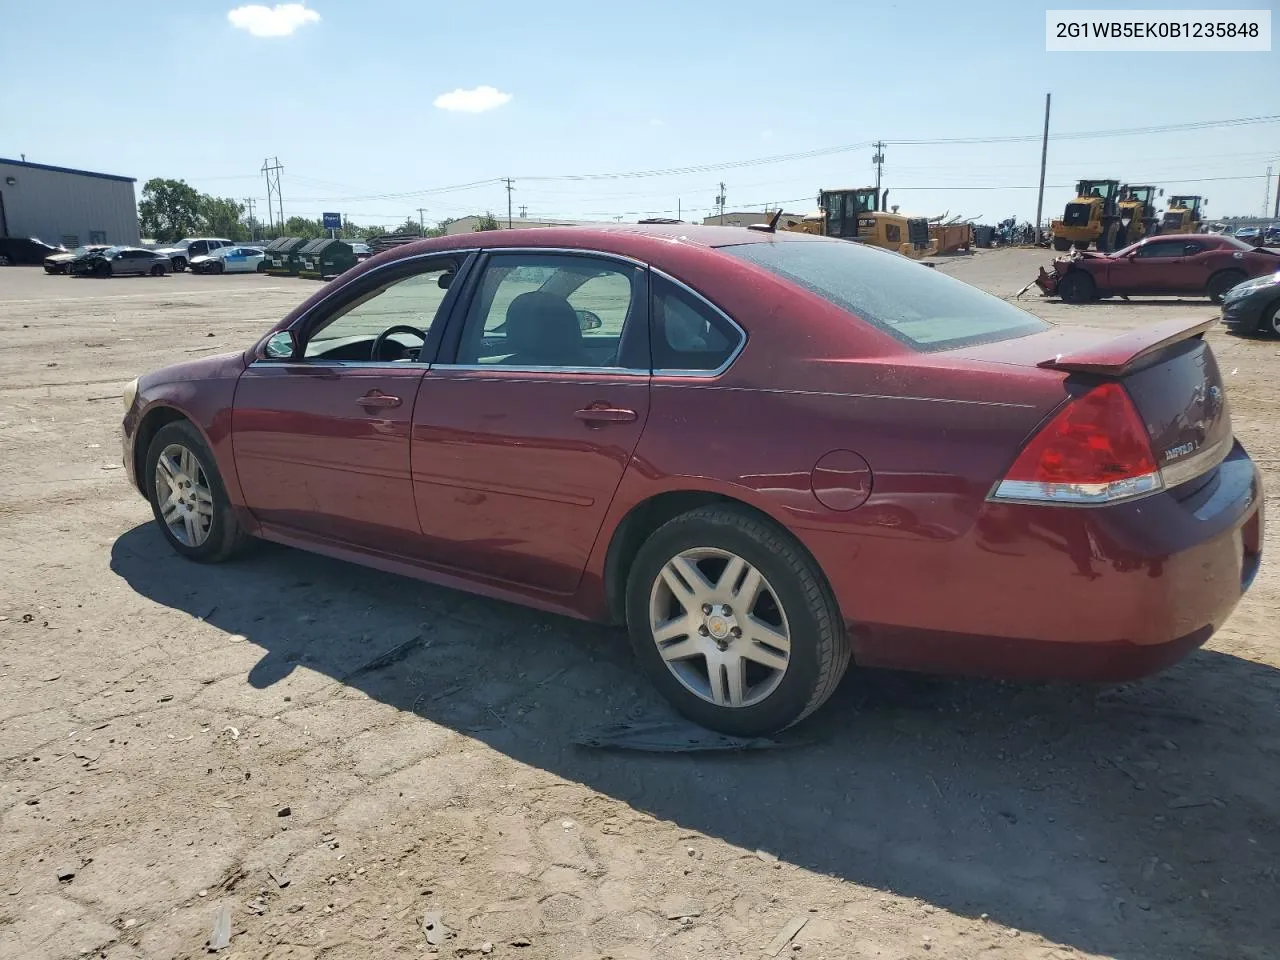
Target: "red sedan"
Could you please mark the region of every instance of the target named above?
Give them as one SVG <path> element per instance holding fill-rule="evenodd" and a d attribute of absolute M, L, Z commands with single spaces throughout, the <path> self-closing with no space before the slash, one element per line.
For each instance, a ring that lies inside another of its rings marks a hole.
<path fill-rule="evenodd" d="M 1280 254 L 1271 250 L 1254 247 L 1230 236 L 1206 234 L 1149 237 L 1113 253 L 1086 252 L 1055 260 L 1052 274 L 1042 268 L 1035 282 L 1044 293 L 1061 297 L 1065 302 L 1082 303 L 1102 297 L 1122 295 L 1161 295 L 1206 296 L 1218 304 L 1232 287 L 1249 279 L 1273 273 L 1280 269 Z"/>
<path fill-rule="evenodd" d="M 125 395 L 124 463 L 175 551 L 195 561 L 225 560 L 253 536 L 572 616 L 627 624 L 640 666 L 677 708 L 697 722 L 735 734 L 757 734 L 794 724 L 827 700 L 849 664 L 1023 678 L 1128 679 L 1169 665 L 1205 641 L 1228 617 L 1261 563 L 1263 502 L 1257 468 L 1234 437 L 1220 373 L 1199 323 L 1158 324 L 1120 337 L 1054 328 L 1011 305 L 899 255 L 834 239 L 742 229 L 645 225 L 508 231 L 424 240 L 379 254 L 316 293 L 246 351 L 179 364 L 141 377 Z"/>

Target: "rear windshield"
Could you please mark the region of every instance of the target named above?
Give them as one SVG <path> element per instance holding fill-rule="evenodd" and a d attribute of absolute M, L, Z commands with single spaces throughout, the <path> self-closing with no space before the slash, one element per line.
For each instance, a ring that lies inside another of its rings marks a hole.
<path fill-rule="evenodd" d="M 934 269 L 900 255 L 841 240 L 759 242 L 720 247 L 722 252 L 759 266 L 818 295 L 920 351 L 934 351 L 1030 335 L 1047 329 L 1049 325 L 1028 313 Z"/>

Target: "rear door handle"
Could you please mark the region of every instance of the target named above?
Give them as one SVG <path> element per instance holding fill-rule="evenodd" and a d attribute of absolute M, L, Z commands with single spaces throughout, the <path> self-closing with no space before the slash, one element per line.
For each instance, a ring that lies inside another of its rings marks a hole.
<path fill-rule="evenodd" d="M 588 424 L 625 423 L 637 420 L 637 414 L 634 410 L 603 405 L 593 405 L 575 411 L 574 416 Z"/>
<path fill-rule="evenodd" d="M 402 402 L 399 397 L 382 393 L 378 391 L 373 391 L 363 396 L 357 401 L 358 405 L 367 409 L 377 409 L 392 408 L 400 406 Z"/>

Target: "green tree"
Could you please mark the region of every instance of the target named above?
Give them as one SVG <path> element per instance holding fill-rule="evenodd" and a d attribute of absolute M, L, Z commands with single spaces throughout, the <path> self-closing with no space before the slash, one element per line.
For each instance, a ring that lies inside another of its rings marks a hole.
<path fill-rule="evenodd" d="M 232 198 L 219 198 L 208 195 L 201 195 L 201 230 L 212 236 L 240 242 L 249 238 L 249 228 L 241 221 L 246 207 Z"/>
<path fill-rule="evenodd" d="M 287 219 L 281 232 L 281 236 L 299 237 L 309 239 L 313 239 L 328 235 L 324 228 L 321 220 L 294 216 Z"/>
<path fill-rule="evenodd" d="M 138 209 L 140 227 L 144 236 L 163 241 L 172 241 L 197 233 L 202 217 L 202 197 L 197 191 L 183 180 L 153 178 L 144 185 Z"/>
<path fill-rule="evenodd" d="M 437 222 L 436 226 L 427 230 L 426 237 L 439 237 L 447 235 L 448 228 L 455 220 L 455 218 L 446 218 Z"/>
<path fill-rule="evenodd" d="M 406 220 L 393 231 L 395 234 L 420 236 L 423 234 L 421 222 L 407 216 Z"/>
<path fill-rule="evenodd" d="M 499 224 L 491 211 L 486 211 L 484 215 L 479 218 L 474 230 L 476 232 L 495 230 L 501 229 Z"/>

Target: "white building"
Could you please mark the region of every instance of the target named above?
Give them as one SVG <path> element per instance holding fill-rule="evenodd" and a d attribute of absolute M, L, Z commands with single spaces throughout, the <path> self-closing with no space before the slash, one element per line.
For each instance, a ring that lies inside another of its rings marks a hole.
<path fill-rule="evenodd" d="M 0 158 L 0 236 L 34 237 L 55 245 L 60 243 L 68 248 L 90 243 L 137 245 L 140 237 L 133 178 Z"/>
<path fill-rule="evenodd" d="M 601 221 L 566 220 L 527 218 L 511 218 L 511 229 L 562 226 L 600 225 Z M 446 226 L 446 235 L 473 233 L 484 218 L 480 215 L 469 215 L 453 221 Z M 505 216 L 493 215 L 499 229 L 507 229 L 509 224 Z"/>
<path fill-rule="evenodd" d="M 743 227 L 768 222 L 777 210 L 767 211 L 740 211 L 708 216 L 702 221 L 703 225 L 713 225 Z M 804 214 L 784 213 L 782 222 L 791 219 L 797 221 L 803 220 Z"/>

